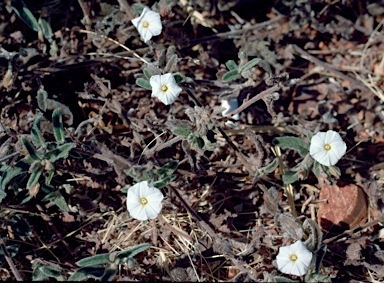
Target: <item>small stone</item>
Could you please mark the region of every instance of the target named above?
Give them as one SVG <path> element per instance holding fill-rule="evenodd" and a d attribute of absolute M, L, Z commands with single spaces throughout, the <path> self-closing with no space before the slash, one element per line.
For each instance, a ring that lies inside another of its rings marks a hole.
<path fill-rule="evenodd" d="M 341 186 L 336 185 L 330 186 L 323 186 L 321 189 L 319 198 L 322 200 L 327 199 L 327 202 L 320 203 L 317 217 L 320 228 L 324 231 L 334 233 L 340 233 L 346 230 L 356 228 L 367 219 L 368 206 L 367 201 L 367 197 L 362 188 L 354 184 L 348 184 Z"/>

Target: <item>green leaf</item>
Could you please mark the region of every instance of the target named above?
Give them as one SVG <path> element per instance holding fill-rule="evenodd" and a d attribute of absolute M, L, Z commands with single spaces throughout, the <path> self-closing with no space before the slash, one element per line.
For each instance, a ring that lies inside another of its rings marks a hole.
<path fill-rule="evenodd" d="M 259 58 L 255 58 L 245 64 L 241 67 L 239 73 L 241 73 L 248 70 L 252 68 L 260 62 L 262 60 Z"/>
<path fill-rule="evenodd" d="M 45 158 L 50 162 L 53 163 L 59 159 L 63 158 L 67 158 L 71 149 L 73 148 L 74 144 L 75 143 L 67 143 L 62 145 L 61 145 L 50 151 L 49 151 L 45 154 Z"/>
<path fill-rule="evenodd" d="M 134 4 L 133 6 L 134 10 L 137 15 L 141 15 L 141 14 L 144 9 L 145 8 L 141 5 L 139 4 Z"/>
<path fill-rule="evenodd" d="M 0 189 L 0 203 L 1 203 L 3 199 L 7 196 L 7 194 L 4 190 Z"/>
<path fill-rule="evenodd" d="M 164 187 L 170 183 L 178 177 L 175 175 L 168 175 L 170 176 L 166 176 L 160 179 L 153 183 L 154 186 L 159 189 Z"/>
<path fill-rule="evenodd" d="M 312 171 L 317 178 L 319 178 L 321 175 L 321 168 L 320 163 L 318 163 L 315 159 L 314 161 L 311 171 L 312 169 Z"/>
<path fill-rule="evenodd" d="M 31 138 L 32 142 L 36 147 L 40 147 L 41 146 L 46 147 L 46 143 L 45 140 L 42 135 L 40 128 L 40 122 L 42 117 L 42 113 L 40 112 L 36 112 L 36 113 L 33 125 L 31 131 Z"/>
<path fill-rule="evenodd" d="M 318 273 L 320 272 L 320 266 L 323 259 L 327 250 L 327 245 L 325 244 L 324 246 L 323 244 L 317 252 L 316 255 L 315 270 L 317 274 Z"/>
<path fill-rule="evenodd" d="M 287 171 L 282 177 L 282 179 L 285 185 L 286 184 L 291 184 L 298 180 L 299 178 L 298 173 L 296 172 L 291 171 Z"/>
<path fill-rule="evenodd" d="M 178 128 L 175 128 L 170 131 L 175 135 L 182 136 L 186 138 L 192 133 L 192 130 L 188 128 L 182 127 Z"/>
<path fill-rule="evenodd" d="M 55 139 L 59 144 L 64 143 L 64 137 L 65 133 L 64 131 L 62 117 L 60 108 L 56 108 L 53 112 L 52 117 L 53 128 L 54 134 Z"/>
<path fill-rule="evenodd" d="M 264 167 L 263 167 L 259 169 L 265 174 L 269 174 L 273 172 L 277 167 L 279 163 L 278 164 L 278 160 L 276 157 L 270 164 Z"/>
<path fill-rule="evenodd" d="M 196 137 L 195 141 L 196 141 L 197 144 L 200 149 L 203 149 L 205 145 L 204 139 L 201 137 Z"/>
<path fill-rule="evenodd" d="M 290 279 L 283 276 L 276 276 L 273 278 L 273 282 L 277 283 L 281 282 L 292 283 L 299 283 L 300 281 Z"/>
<path fill-rule="evenodd" d="M 27 189 L 29 189 L 33 187 L 38 181 L 44 169 L 43 167 L 35 166 L 34 169 L 31 174 L 28 180 L 27 185 Z"/>
<path fill-rule="evenodd" d="M 225 64 L 228 69 L 228 70 L 232 71 L 230 70 L 237 70 L 238 68 L 238 67 L 237 63 L 233 60 L 228 60 Z"/>
<path fill-rule="evenodd" d="M 147 243 L 144 243 L 131 247 L 128 249 L 124 251 L 118 252 L 115 258 L 114 262 L 117 263 L 125 262 L 128 259 L 133 257 L 139 253 L 148 249 L 151 245 Z"/>
<path fill-rule="evenodd" d="M 139 86 L 148 90 L 152 90 L 152 88 L 148 80 L 142 78 L 138 78 L 136 81 L 136 84 Z"/>
<path fill-rule="evenodd" d="M 56 54 L 59 50 L 59 49 L 55 40 L 52 40 L 50 44 L 50 48 L 49 53 L 51 56 L 57 55 Z"/>
<path fill-rule="evenodd" d="M 7 225 L 9 225 L 11 227 L 12 231 L 19 235 L 19 236 L 23 236 L 28 237 L 32 236 L 32 230 L 28 223 L 26 222 L 24 218 L 18 215 L 14 215 L 11 220 L 7 220 Z"/>
<path fill-rule="evenodd" d="M 309 150 L 309 144 L 305 142 L 301 139 L 294 137 L 278 137 L 273 140 L 273 144 L 274 144 L 284 149 L 287 148 L 296 150 L 300 155 L 300 156 L 304 157 L 308 154 Z"/>
<path fill-rule="evenodd" d="M 236 70 L 232 70 L 228 72 L 227 72 L 223 75 L 222 80 L 224 82 L 228 82 L 236 79 L 241 78 L 241 76 L 238 71 L 237 68 Z"/>
<path fill-rule="evenodd" d="M 23 135 L 21 138 L 23 144 L 25 148 L 28 152 L 30 156 L 33 160 L 40 160 L 42 159 L 40 154 L 37 151 L 37 150 L 31 142 Z"/>
<path fill-rule="evenodd" d="M 180 73 L 174 73 L 173 76 L 177 84 L 179 84 L 186 81 L 186 77 Z"/>
<path fill-rule="evenodd" d="M 83 267 L 94 266 L 101 264 L 112 263 L 112 262 L 110 259 L 110 254 L 108 253 L 103 253 L 105 254 L 100 254 L 89 257 L 84 258 L 76 262 L 76 263 L 79 267 Z"/>
<path fill-rule="evenodd" d="M 42 200 L 43 201 L 50 201 L 54 203 L 59 207 L 61 211 L 69 211 L 69 207 L 68 207 L 67 203 L 62 195 L 59 190 L 57 190 L 55 191 L 50 193 L 45 196 Z"/>
<path fill-rule="evenodd" d="M 101 265 L 95 265 L 97 266 L 88 267 L 84 267 L 77 270 L 68 278 L 68 281 L 81 281 L 89 277 L 98 279 L 104 281 L 110 281 L 116 273 L 116 271 L 109 268 L 107 268 Z"/>
<path fill-rule="evenodd" d="M 53 35 L 51 26 L 47 20 L 47 18 L 45 17 L 40 17 L 38 21 L 38 23 L 39 23 L 44 36 L 51 44 L 52 41 L 52 35 Z"/>
<path fill-rule="evenodd" d="M 47 98 L 48 96 L 46 91 L 41 87 L 37 92 L 37 97 L 38 107 L 44 112 L 46 111 L 47 107 Z"/>
<path fill-rule="evenodd" d="M 173 174 L 177 167 L 179 163 L 179 161 L 175 160 L 171 160 L 171 161 L 167 163 L 159 169 L 155 170 L 155 174 L 156 174 L 159 176 L 168 176 L 172 174 Z"/>
<path fill-rule="evenodd" d="M 28 172 L 30 165 L 25 159 L 23 159 L 19 161 L 14 165 L 12 167 L 10 166 L 5 166 L 5 170 L 3 170 L 0 181 L 0 189 L 1 191 L 5 191 L 5 189 L 9 182 L 15 177 L 24 173 L 28 173 Z"/>
<path fill-rule="evenodd" d="M 166 67 L 165 65 L 164 72 L 167 73 L 172 73 L 176 70 L 178 58 L 177 54 L 173 54 L 169 59 L 167 62 Z"/>
<path fill-rule="evenodd" d="M 145 76 L 148 81 L 152 76 L 151 72 L 147 69 L 145 69 L 143 70 L 144 76 Z"/>
<path fill-rule="evenodd" d="M 61 275 L 60 270 L 62 269 L 51 267 L 53 266 L 42 266 L 44 267 L 40 267 L 40 271 L 47 277 L 45 278 L 50 277 L 59 278 L 63 276 Z"/>
<path fill-rule="evenodd" d="M 12 0 L 11 3 L 12 8 L 15 12 L 29 27 L 38 32 L 40 29 L 40 27 L 37 20 L 32 13 L 26 6 L 24 2 L 21 0 Z"/>

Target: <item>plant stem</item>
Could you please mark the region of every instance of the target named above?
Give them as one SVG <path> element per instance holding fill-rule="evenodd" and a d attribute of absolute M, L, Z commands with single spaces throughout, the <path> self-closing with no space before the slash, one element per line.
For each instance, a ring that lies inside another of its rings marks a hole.
<path fill-rule="evenodd" d="M 11 270 L 17 281 L 23 281 L 23 279 L 20 274 L 13 262 L 12 259 L 9 254 L 7 250 L 4 242 L 1 236 L 0 237 L 0 243 L 4 256 L 5 257 L 7 262 L 9 265 Z"/>

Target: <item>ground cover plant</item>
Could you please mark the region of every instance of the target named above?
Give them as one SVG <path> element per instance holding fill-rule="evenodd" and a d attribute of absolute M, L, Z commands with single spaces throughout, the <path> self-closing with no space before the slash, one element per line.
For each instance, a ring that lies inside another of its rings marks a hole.
<path fill-rule="evenodd" d="M 7 0 L 0 3 L 0 110 L 0 275 L 2 280 L 59 280 L 147 281 L 302 282 L 381 282 L 384 277 L 384 149 L 383 145 L 384 97 L 384 5 L 379 1 L 346 0 L 342 1 L 305 0 L 299 1 L 217 1 L 161 0 L 157 1 L 49 0 Z"/>

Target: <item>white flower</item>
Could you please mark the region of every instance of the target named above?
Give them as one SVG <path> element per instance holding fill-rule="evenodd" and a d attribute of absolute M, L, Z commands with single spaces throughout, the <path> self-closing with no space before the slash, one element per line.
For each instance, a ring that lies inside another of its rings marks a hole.
<path fill-rule="evenodd" d="M 320 132 L 313 136 L 311 140 L 310 147 L 310 155 L 317 161 L 321 164 L 328 166 L 332 166 L 336 164 L 346 152 L 346 143 L 342 139 L 340 135 L 336 132 L 331 130 L 326 131 L 328 132 Z"/>
<path fill-rule="evenodd" d="M 129 212 L 133 218 L 141 220 L 155 219 L 160 212 L 162 208 L 162 201 L 164 197 L 160 190 L 156 188 L 150 184 L 146 181 L 141 182 L 136 184 L 128 189 L 127 202 L 127 207 Z"/>
<path fill-rule="evenodd" d="M 312 259 L 313 254 L 309 251 L 301 241 L 297 241 L 297 242 L 293 244 L 288 246 L 280 247 L 279 252 L 276 258 L 278 269 L 283 273 L 299 276 L 306 274 L 307 271 Z"/>
<path fill-rule="evenodd" d="M 177 84 L 172 74 L 168 73 L 164 75 L 153 75 L 150 79 L 150 84 L 152 88 L 152 97 L 156 97 L 162 102 L 167 105 L 168 105 L 174 102 L 182 90 Z"/>
<path fill-rule="evenodd" d="M 162 30 L 162 25 L 160 17 L 160 14 L 150 10 L 148 7 L 145 7 L 139 17 L 132 20 L 131 21 L 138 31 L 142 40 L 145 42 L 149 41 L 152 37 L 152 36 L 156 36 L 160 34 Z"/>

